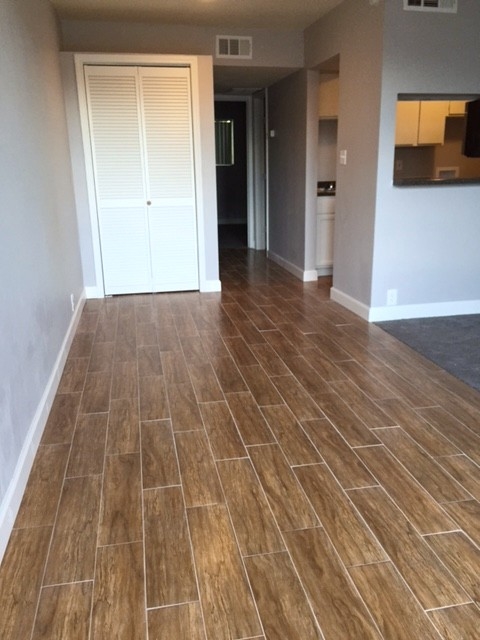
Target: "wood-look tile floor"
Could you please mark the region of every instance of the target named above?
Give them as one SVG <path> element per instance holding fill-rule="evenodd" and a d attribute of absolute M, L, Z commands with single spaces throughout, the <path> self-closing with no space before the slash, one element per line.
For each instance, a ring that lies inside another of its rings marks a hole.
<path fill-rule="evenodd" d="M 127 296 L 86 302 L 0 572 L 0 639 L 5 640 L 276 640 L 430 640 L 474 640 L 480 637 L 480 395 L 394 339 L 329 300 L 329 279 L 303 284 L 256 252 L 233 250 L 221 254 L 222 292 Z"/>

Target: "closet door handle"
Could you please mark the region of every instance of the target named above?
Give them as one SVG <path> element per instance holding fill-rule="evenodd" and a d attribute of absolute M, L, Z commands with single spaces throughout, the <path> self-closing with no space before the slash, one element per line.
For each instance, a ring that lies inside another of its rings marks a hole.
<path fill-rule="evenodd" d="M 151 202 L 151 201 L 152 200 L 147 200 L 146 203 L 149 207 L 152 203 Z"/>

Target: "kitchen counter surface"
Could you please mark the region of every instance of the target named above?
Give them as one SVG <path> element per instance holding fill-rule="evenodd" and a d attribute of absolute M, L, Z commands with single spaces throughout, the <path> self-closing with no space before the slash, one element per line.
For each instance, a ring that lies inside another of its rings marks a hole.
<path fill-rule="evenodd" d="M 336 181 L 318 181 L 317 184 L 317 197 L 326 196 L 336 196 Z"/>
<path fill-rule="evenodd" d="M 452 186 L 461 185 L 480 185 L 480 178 L 447 178 L 449 179 L 441 178 L 395 178 L 392 185 L 401 187 L 406 186 L 443 186 L 454 185 Z"/>

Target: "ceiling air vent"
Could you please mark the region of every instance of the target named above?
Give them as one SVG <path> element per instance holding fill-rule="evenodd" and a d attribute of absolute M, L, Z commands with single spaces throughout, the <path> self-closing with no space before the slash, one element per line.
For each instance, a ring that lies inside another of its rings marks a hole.
<path fill-rule="evenodd" d="M 237 36 L 216 36 L 216 57 L 219 58 L 252 59 L 252 38 L 244 36 L 239 37 Z"/>
<path fill-rule="evenodd" d="M 446 13 L 457 13 L 458 0 L 404 0 L 404 10 L 421 11 L 441 12 Z"/>

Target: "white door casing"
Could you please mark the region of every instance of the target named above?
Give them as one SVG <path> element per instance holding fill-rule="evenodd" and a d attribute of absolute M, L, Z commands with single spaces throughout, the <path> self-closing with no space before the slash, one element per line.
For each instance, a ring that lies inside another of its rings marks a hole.
<path fill-rule="evenodd" d="M 266 116 L 266 91 L 260 91 L 251 96 L 215 94 L 215 101 L 232 102 L 246 102 L 247 154 L 247 228 L 248 232 L 247 243 L 249 249 L 265 250 L 266 244 L 267 195 L 266 188 L 266 140 L 265 136 Z"/>

